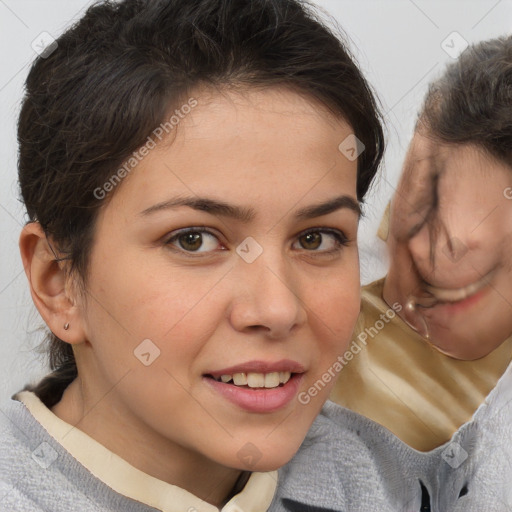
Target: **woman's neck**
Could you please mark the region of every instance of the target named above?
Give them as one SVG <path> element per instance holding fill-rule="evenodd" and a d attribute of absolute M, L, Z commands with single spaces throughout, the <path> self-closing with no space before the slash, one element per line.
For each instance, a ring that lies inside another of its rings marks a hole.
<path fill-rule="evenodd" d="M 96 403 L 86 400 L 79 377 L 66 388 L 61 400 L 52 408 L 52 412 L 61 419 L 79 429 L 139 470 L 153 477 L 186 490 L 202 500 L 221 508 L 232 496 L 241 490 L 247 481 L 249 474 L 223 466 L 194 451 L 168 440 L 156 432 L 148 433 L 147 425 L 133 415 L 127 418 L 125 412 L 112 402 L 108 395 Z"/>

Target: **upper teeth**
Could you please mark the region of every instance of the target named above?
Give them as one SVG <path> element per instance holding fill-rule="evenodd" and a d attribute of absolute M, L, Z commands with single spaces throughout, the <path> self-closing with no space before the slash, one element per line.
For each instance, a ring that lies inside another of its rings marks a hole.
<path fill-rule="evenodd" d="M 444 289 L 428 285 L 426 288 L 438 301 L 447 302 L 458 302 L 474 294 L 486 285 L 487 285 L 490 279 L 490 275 L 488 274 L 478 281 L 460 289 Z"/>
<path fill-rule="evenodd" d="M 277 387 L 281 384 L 286 384 L 291 377 L 291 372 L 273 372 L 265 374 L 263 373 L 256 373 L 251 372 L 247 373 L 236 373 L 232 375 L 226 374 L 215 380 L 225 383 L 232 381 L 237 386 L 247 386 L 251 388 L 273 388 Z"/>

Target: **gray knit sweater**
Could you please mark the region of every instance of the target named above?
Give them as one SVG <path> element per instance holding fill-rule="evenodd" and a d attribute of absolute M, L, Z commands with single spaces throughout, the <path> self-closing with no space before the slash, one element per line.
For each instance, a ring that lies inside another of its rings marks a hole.
<path fill-rule="evenodd" d="M 0 512 L 111 512 L 155 512 L 156 509 L 132 500 L 114 492 L 95 477 L 58 444 L 34 418 L 23 404 L 12 399 L 1 408 L 0 421 Z"/>
<path fill-rule="evenodd" d="M 328 402 L 314 424 L 300 450 L 289 464 L 280 470 L 279 485 L 271 508 L 274 512 L 331 510 L 344 512 L 512 512 L 512 364 L 471 420 L 460 428 L 448 443 L 429 452 L 418 452 L 405 444 L 385 428 L 353 412 Z"/>
<path fill-rule="evenodd" d="M 509 368 L 497 386 L 476 413 L 472 421 L 464 425 L 447 444 L 427 453 L 420 453 L 410 448 L 383 427 L 357 414 L 328 402 L 311 429 L 300 450 L 289 464 L 280 470 L 278 488 L 269 512 L 293 511 L 386 512 L 507 512 L 512 510 L 512 367 Z M 0 422 L 0 511 L 4 512 L 153 512 L 157 510 L 118 494 L 96 478 L 54 440 L 21 403 L 11 400 L 1 409 Z"/>

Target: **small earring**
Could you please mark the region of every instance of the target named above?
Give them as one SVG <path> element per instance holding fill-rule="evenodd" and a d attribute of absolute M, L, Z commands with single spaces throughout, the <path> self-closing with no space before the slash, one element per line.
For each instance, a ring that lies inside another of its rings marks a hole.
<path fill-rule="evenodd" d="M 63 327 L 65 329 L 63 330 L 68 330 L 70 325 L 69 323 L 65 323 Z"/>

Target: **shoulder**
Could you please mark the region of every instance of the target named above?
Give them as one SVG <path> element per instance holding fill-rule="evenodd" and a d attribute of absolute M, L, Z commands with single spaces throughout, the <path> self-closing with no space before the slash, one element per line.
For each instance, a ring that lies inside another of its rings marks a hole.
<path fill-rule="evenodd" d="M 37 445 L 40 436 L 33 424 L 33 419 L 23 404 L 15 400 L 11 399 L 3 402 L 0 407 L 0 493 L 2 497 L 1 510 L 35 512 L 42 511 L 34 500 L 30 490 L 35 488 L 37 482 L 43 476 L 42 467 L 49 454 L 48 448 Z"/>
<path fill-rule="evenodd" d="M 25 404 L 15 400 L 9 400 L 0 406 L 0 511 L 17 512 L 41 512 L 45 511 L 60 512 L 78 511 L 89 512 L 149 512 L 157 509 L 141 502 L 136 501 L 116 492 L 104 482 L 95 476 L 86 468 L 51 435 L 29 410 Z M 75 428 L 69 424 L 70 429 Z"/>
<path fill-rule="evenodd" d="M 32 449 L 31 442 L 34 438 L 35 433 L 31 424 L 31 416 L 23 404 L 15 400 L 11 399 L 3 402 L 0 408 L 0 474 L 4 477 L 11 474 L 10 468 L 16 467 L 22 459 L 21 455 L 30 454 Z"/>
<path fill-rule="evenodd" d="M 407 504 L 418 503 L 418 509 L 421 502 L 421 488 L 418 477 L 429 480 L 430 460 L 411 449 L 383 427 L 360 415 L 331 402 L 327 402 L 311 428 L 303 444 L 291 462 L 280 470 L 277 497 L 282 503 L 295 502 L 322 509 L 342 511 L 349 510 L 378 510 L 382 512 L 395 512 Z M 274 510 L 288 510 L 284 508 Z"/>
<path fill-rule="evenodd" d="M 110 497 L 111 491 L 98 481 L 52 437 L 21 402 L 11 399 L 0 405 L 0 509 L 12 512 L 40 512 L 48 510 L 55 512 L 67 512 L 71 510 L 92 510 L 96 512 L 121 509 L 104 507 L 96 494 L 100 493 L 106 503 Z"/>

